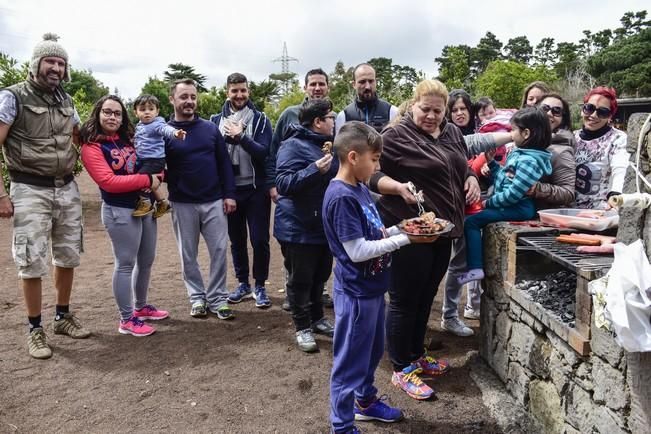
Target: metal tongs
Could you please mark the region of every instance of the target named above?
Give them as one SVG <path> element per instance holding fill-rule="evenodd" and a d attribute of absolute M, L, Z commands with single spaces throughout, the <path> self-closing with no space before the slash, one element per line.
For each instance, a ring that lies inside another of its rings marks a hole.
<path fill-rule="evenodd" d="M 409 191 L 413 194 L 416 199 L 419 212 L 419 216 L 422 216 L 425 212 L 425 210 L 423 206 L 424 200 L 423 190 L 419 191 L 418 191 L 415 185 L 410 181 L 407 183 Z"/>

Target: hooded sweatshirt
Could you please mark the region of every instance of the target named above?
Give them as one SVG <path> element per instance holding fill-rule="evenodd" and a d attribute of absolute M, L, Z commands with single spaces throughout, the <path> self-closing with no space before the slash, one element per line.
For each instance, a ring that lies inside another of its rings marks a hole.
<path fill-rule="evenodd" d="M 538 183 L 535 184 L 532 197 L 535 201 L 536 209 L 542 209 L 564 207 L 571 207 L 575 199 L 575 186 L 576 172 L 575 151 L 576 143 L 573 134 L 567 130 L 562 129 L 552 134 L 551 144 L 547 149 L 551 154 L 552 174 L 543 176 Z"/>
<path fill-rule="evenodd" d="M 494 193 L 486 202 L 486 208 L 506 208 L 514 205 L 523 200 L 531 200 L 525 193 L 544 175 L 552 174 L 551 155 L 547 150 L 528 149 L 515 147 L 509 154 L 503 168 L 495 160 L 491 160 L 489 166 L 494 177 Z"/>

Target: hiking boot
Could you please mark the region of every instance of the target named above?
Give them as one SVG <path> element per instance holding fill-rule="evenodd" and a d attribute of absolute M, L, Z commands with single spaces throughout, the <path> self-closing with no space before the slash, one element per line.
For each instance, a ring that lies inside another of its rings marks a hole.
<path fill-rule="evenodd" d="M 330 295 L 326 292 L 325 291 L 322 295 L 322 299 L 321 297 L 323 307 L 328 308 L 332 308 L 334 307 L 334 303 L 333 300 Z"/>
<path fill-rule="evenodd" d="M 226 305 L 221 306 L 215 309 L 208 308 L 209 311 L 217 316 L 218 319 L 223 320 L 230 320 L 235 318 L 233 311 Z"/>
<path fill-rule="evenodd" d="M 248 299 L 253 298 L 252 290 L 248 283 L 240 283 L 234 291 L 228 295 L 228 302 L 235 304 L 239 303 L 244 300 Z"/>
<path fill-rule="evenodd" d="M 400 371 L 393 373 L 391 382 L 397 387 L 403 390 L 411 397 L 418 400 L 423 400 L 428 399 L 434 394 L 434 390 L 423 382 L 418 375 L 423 371 L 414 364 L 412 364 Z"/>
<path fill-rule="evenodd" d="M 121 320 L 118 330 L 120 334 L 129 334 L 138 337 L 149 336 L 155 332 L 155 328 L 146 324 L 141 320 L 134 316 L 133 315 L 130 319 L 125 321 Z"/>
<path fill-rule="evenodd" d="M 281 307 L 282 309 L 283 310 L 287 312 L 291 312 L 291 307 L 287 298 L 285 298 L 283 302 Z"/>
<path fill-rule="evenodd" d="M 329 322 L 327 318 L 324 317 L 312 324 L 311 329 L 313 333 L 321 334 L 329 337 L 333 337 L 334 333 L 334 326 Z"/>
<path fill-rule="evenodd" d="M 160 201 L 157 201 L 155 206 L 155 210 L 152 217 L 155 219 L 159 218 L 168 213 L 172 210 L 172 208 L 168 200 L 164 199 Z"/>
<path fill-rule="evenodd" d="M 428 356 L 423 356 L 413 363 L 422 370 L 422 374 L 426 376 L 434 376 L 443 374 L 449 371 L 450 367 L 447 359 L 436 359 L 432 357 Z"/>
<path fill-rule="evenodd" d="M 313 352 L 317 351 L 318 347 L 310 329 L 304 329 L 296 332 L 296 339 L 299 349 L 305 352 Z"/>
<path fill-rule="evenodd" d="M 148 304 L 143 307 L 144 308 L 138 309 L 133 310 L 133 316 L 141 320 L 161 320 L 169 317 L 168 311 L 163 310 L 159 310 L 152 305 Z"/>
<path fill-rule="evenodd" d="M 480 310 L 476 309 L 466 306 L 464 309 L 464 318 L 472 320 L 479 320 L 480 318 Z"/>
<path fill-rule="evenodd" d="M 30 332 L 28 336 L 28 348 L 30 356 L 37 359 L 46 359 L 52 357 L 52 352 L 50 348 L 47 343 L 47 338 L 45 333 L 42 327 L 37 327 Z"/>
<path fill-rule="evenodd" d="M 207 315 L 206 307 L 205 302 L 197 302 L 192 305 L 190 315 L 195 318 L 206 317 Z"/>
<path fill-rule="evenodd" d="M 136 207 L 132 213 L 132 217 L 143 217 L 153 212 L 154 208 L 151 203 L 151 201 L 147 199 L 139 198 Z"/>
<path fill-rule="evenodd" d="M 54 320 L 53 325 L 54 333 L 67 335 L 75 339 L 81 339 L 86 338 L 90 336 L 91 332 L 83 328 L 76 317 L 71 313 L 64 313 L 62 318 L 58 320 Z"/>
<path fill-rule="evenodd" d="M 266 293 L 265 287 L 261 286 L 256 286 L 254 292 L 253 296 L 256 301 L 255 306 L 262 309 L 267 308 L 271 306 L 271 302 Z"/>
<path fill-rule="evenodd" d="M 451 333 L 461 337 L 468 337 L 474 335 L 474 331 L 470 328 L 465 325 L 459 318 L 455 317 L 456 318 L 442 319 L 441 324 L 441 328 Z"/>
<path fill-rule="evenodd" d="M 390 406 L 383 402 L 388 399 L 387 395 L 383 395 L 381 398 L 374 398 L 371 404 L 363 408 L 358 401 L 355 401 L 354 410 L 354 414 L 355 420 L 362 421 L 367 421 L 376 420 L 387 423 L 393 423 L 402 420 L 404 416 L 401 410 Z"/>

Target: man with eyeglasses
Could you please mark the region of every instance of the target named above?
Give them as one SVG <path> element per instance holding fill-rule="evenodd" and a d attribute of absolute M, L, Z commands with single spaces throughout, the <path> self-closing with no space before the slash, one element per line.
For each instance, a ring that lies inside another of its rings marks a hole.
<path fill-rule="evenodd" d="M 75 338 L 87 338 L 91 333 L 83 328 L 69 309 L 74 270 L 79 264 L 82 247 L 81 200 L 73 172 L 78 156 L 77 145 L 79 118 L 75 111 L 72 99 L 61 87 L 62 81 L 71 81 L 67 51 L 57 43 L 58 37 L 48 32 L 34 49 L 27 79 L 0 92 L 0 145 L 3 149 L 5 164 L 11 180 L 11 190 L 8 194 L 0 182 L 0 218 L 13 218 L 13 237 L 12 252 L 22 283 L 29 325 L 28 345 L 29 353 L 33 358 L 44 359 L 51 357 L 52 353 L 41 323 L 42 297 L 42 277 L 48 274 L 48 246 L 50 242 L 56 294 L 56 307 L 53 328 L 55 334 L 63 334 Z"/>
<path fill-rule="evenodd" d="M 377 97 L 377 87 L 376 74 L 374 69 L 369 63 L 363 63 L 356 66 L 353 71 L 353 80 L 352 85 L 356 93 L 356 99 L 342 111 L 338 115 L 336 119 L 336 131 L 339 131 L 345 122 L 354 121 L 361 121 L 377 130 L 379 132 L 394 118 L 398 115 L 398 108 L 386 101 Z"/>

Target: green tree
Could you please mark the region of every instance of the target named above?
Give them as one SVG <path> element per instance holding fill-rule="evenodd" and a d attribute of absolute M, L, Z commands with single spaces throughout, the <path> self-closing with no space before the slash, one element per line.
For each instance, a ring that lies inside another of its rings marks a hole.
<path fill-rule="evenodd" d="M 334 70 L 329 74 L 329 97 L 333 103 L 333 107 L 336 112 L 343 110 L 354 98 L 354 93 L 351 84 L 353 79 L 352 76 L 353 68 L 351 67 L 346 68 L 341 60 L 336 63 Z"/>
<path fill-rule="evenodd" d="M 226 89 L 223 87 L 219 88 L 213 87 L 206 92 L 199 92 L 197 96 L 197 114 L 204 119 L 208 119 L 213 115 L 221 112 L 224 104 L 227 98 Z"/>
<path fill-rule="evenodd" d="M 531 59 L 533 51 L 533 48 L 530 43 L 526 36 L 520 36 L 513 38 L 509 39 L 507 43 L 504 47 L 505 59 L 526 64 L 528 64 Z"/>
<path fill-rule="evenodd" d="M 636 34 L 625 38 L 616 39 L 613 44 L 597 53 L 587 60 L 588 71 L 601 83 L 614 87 L 623 96 L 651 96 L 651 28 L 647 27 Z"/>
<path fill-rule="evenodd" d="M 472 86 L 471 75 L 471 60 L 472 48 L 467 45 L 457 45 L 455 46 L 444 46 L 440 57 L 435 58 L 435 62 L 439 65 L 439 74 L 438 79 L 446 84 L 449 89 L 462 88 L 471 91 Z"/>
<path fill-rule="evenodd" d="M 304 101 L 305 95 L 302 89 L 296 81 L 290 90 L 290 91 L 281 98 L 276 108 L 268 110 L 265 112 L 271 121 L 274 127 L 280 115 L 287 107 L 300 104 Z"/>
<path fill-rule="evenodd" d="M 90 103 L 92 105 L 103 96 L 109 94 L 109 88 L 95 78 L 90 70 L 81 70 L 71 69 L 71 81 L 63 84 L 63 86 L 66 92 L 74 97 L 79 94 L 80 95 L 75 101 L 75 105 L 83 103 Z"/>
<path fill-rule="evenodd" d="M 423 76 L 412 67 L 399 65 L 393 63 L 391 58 L 380 57 L 370 59 L 367 63 L 374 67 L 376 73 L 377 91 L 379 96 L 395 105 L 399 105 L 404 101 L 410 98 L 412 95 L 414 87 Z"/>
<path fill-rule="evenodd" d="M 179 79 L 191 78 L 197 83 L 197 92 L 207 92 L 208 90 L 205 86 L 205 84 L 207 77 L 195 71 L 194 67 L 180 63 L 168 64 L 168 70 L 164 72 L 164 77 L 167 82 L 172 82 Z"/>
<path fill-rule="evenodd" d="M 556 62 L 554 65 L 554 69 L 557 75 L 564 78 L 570 72 L 579 67 L 581 60 L 580 48 L 578 44 L 570 42 L 561 42 L 557 44 L 556 51 Z"/>
<path fill-rule="evenodd" d="M 650 25 L 651 21 L 646 20 L 647 12 L 648 11 L 645 10 L 634 13 L 635 12 L 627 12 L 620 20 L 622 26 L 614 31 L 615 39 L 617 41 L 621 40 L 639 33 Z"/>
<path fill-rule="evenodd" d="M 279 95 L 280 89 L 278 83 L 270 80 L 264 80 L 258 83 L 253 81 L 249 82 L 250 99 L 259 111 L 265 111 Z"/>
<path fill-rule="evenodd" d="M 487 69 L 488 64 L 496 60 L 501 59 L 501 50 L 503 45 L 492 32 L 488 31 L 479 41 L 478 45 L 473 50 L 471 58 L 472 62 L 472 72 L 474 77 L 477 77 Z"/>
<path fill-rule="evenodd" d="M 166 119 L 170 117 L 173 112 L 173 107 L 169 100 L 169 82 L 159 79 L 155 76 L 147 78 L 149 79 L 141 89 L 141 94 L 149 94 L 157 97 L 160 102 L 160 115 Z"/>
<path fill-rule="evenodd" d="M 294 86 L 298 85 L 297 74 L 295 73 L 289 72 L 287 73 L 275 73 L 269 74 L 269 79 L 273 82 L 277 83 L 281 92 L 283 96 L 291 92 Z"/>
<path fill-rule="evenodd" d="M 29 67 L 29 63 L 18 64 L 17 60 L 4 53 L 0 52 L 0 88 L 4 88 L 20 82 L 26 79 Z"/>
<path fill-rule="evenodd" d="M 533 62 L 534 66 L 539 67 L 552 67 L 556 62 L 557 56 L 556 51 L 555 42 L 554 38 L 548 38 L 544 38 L 537 44 L 533 54 Z"/>
<path fill-rule="evenodd" d="M 523 89 L 530 83 L 534 81 L 539 80 L 549 83 L 554 82 L 556 77 L 552 71 L 542 67 L 534 68 L 528 66 L 521 63 L 510 61 L 494 61 L 489 64 L 484 73 L 477 78 L 476 85 L 476 96 L 490 96 L 498 107 L 507 108 L 512 108 L 519 107 L 521 101 Z"/>

